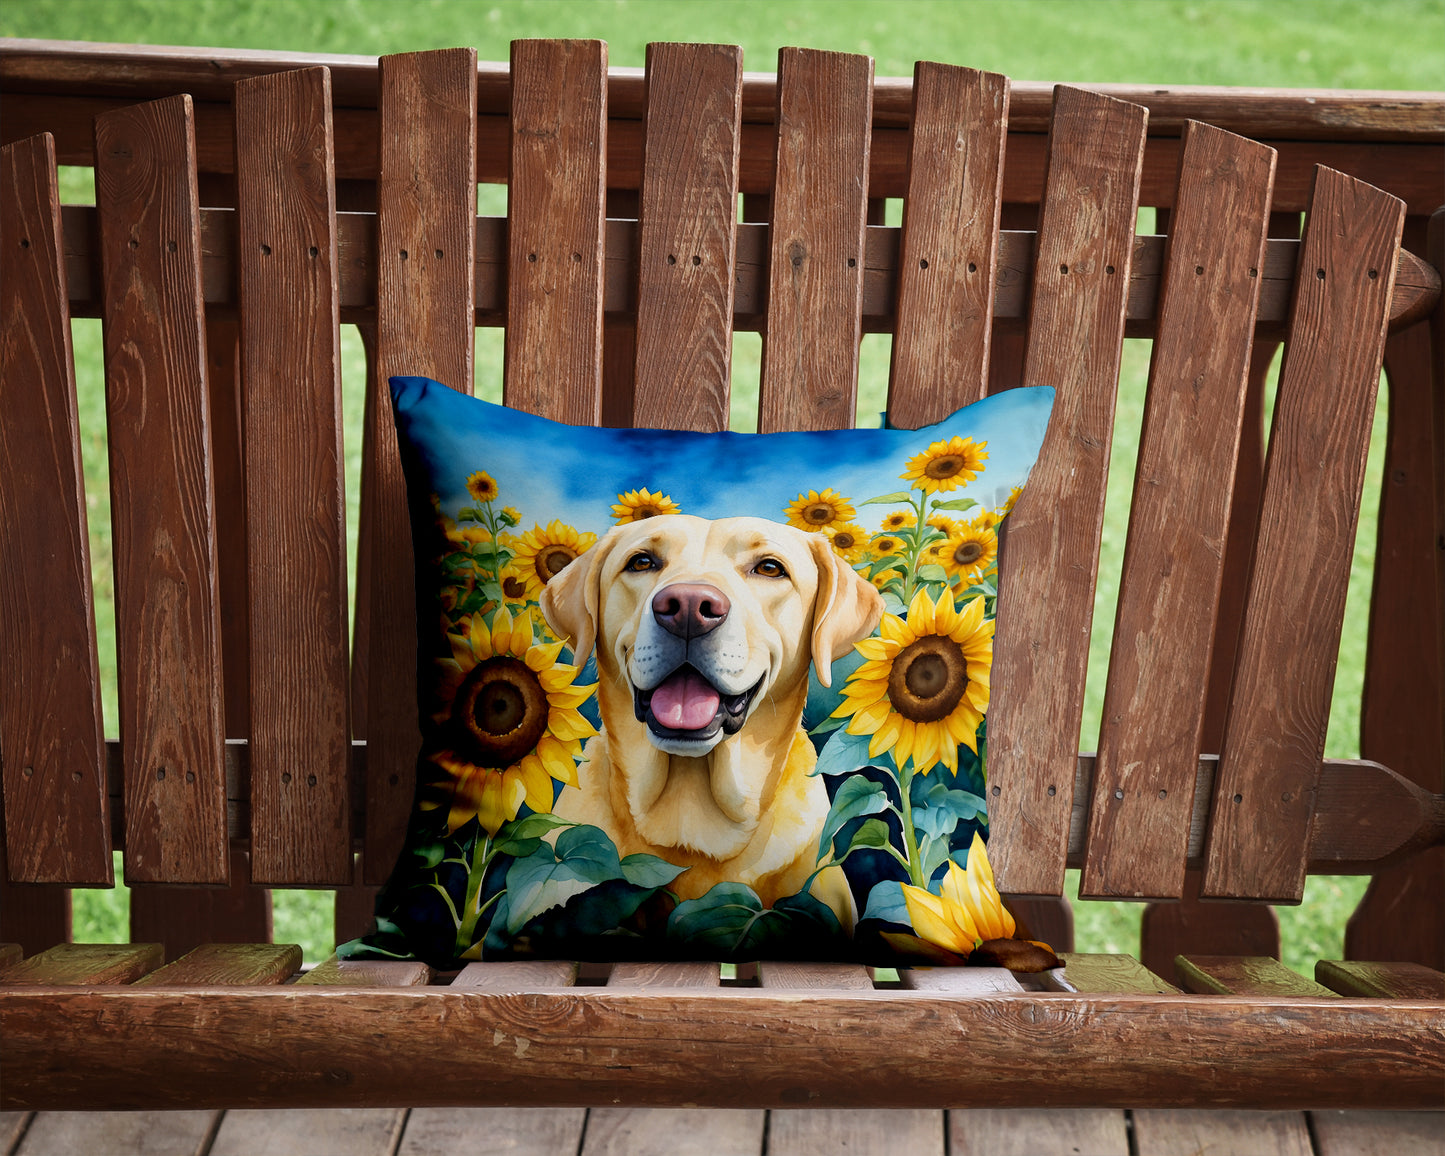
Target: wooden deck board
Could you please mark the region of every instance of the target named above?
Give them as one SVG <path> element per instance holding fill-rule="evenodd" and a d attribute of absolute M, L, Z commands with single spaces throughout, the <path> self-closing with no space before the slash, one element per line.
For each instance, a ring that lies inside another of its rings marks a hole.
<path fill-rule="evenodd" d="M 1133 1112 L 1135 1150 L 1139 1156 L 1194 1156 L 1198 1153 L 1235 1156 L 1313 1156 L 1304 1112 L 1151 1110 Z"/>
<path fill-rule="evenodd" d="M 400 1108 L 349 1109 L 235 1110 L 227 1112 L 206 1156 L 296 1156 L 299 1152 L 311 1156 L 390 1156 L 396 1149 L 396 1139 L 406 1123 L 406 1112 Z"/>
<path fill-rule="evenodd" d="M 15 1152 L 17 1156 L 73 1156 L 80 1153 L 113 1154 L 117 1156 L 205 1156 L 221 1112 L 215 1111 L 115 1112 L 40 1112 L 36 1114 Z"/>
<path fill-rule="evenodd" d="M 585 1109 L 515 1108 L 423 1108 L 410 1111 L 396 1156 L 482 1156 L 489 1153 L 505 1153 L 509 1156 L 575 1156 L 579 1149 L 587 1114 Z"/>
<path fill-rule="evenodd" d="M 967 1109 L 948 1112 L 949 1150 L 953 1156 L 1038 1156 L 1043 1153 L 1078 1154 L 1092 1156 L 1129 1156 L 1128 1127 L 1124 1111 L 1101 1109 Z"/>

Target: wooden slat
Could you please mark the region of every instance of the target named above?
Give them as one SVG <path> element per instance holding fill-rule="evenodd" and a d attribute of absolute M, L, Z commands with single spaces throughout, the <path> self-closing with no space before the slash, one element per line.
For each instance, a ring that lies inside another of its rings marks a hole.
<path fill-rule="evenodd" d="M 206 1152 L 222 1115 L 221 1111 L 141 1111 L 107 1112 L 66 1111 L 37 1113 L 14 1156 L 72 1156 L 77 1153 L 107 1153 L 113 1156 L 197 1156 Z"/>
<path fill-rule="evenodd" d="M 511 44 L 511 144 L 508 194 L 507 307 L 504 394 L 505 404 L 567 423 L 594 425 L 600 420 L 604 245 L 607 52 L 602 41 L 520 40 Z"/>
<path fill-rule="evenodd" d="M 716 988 L 721 983 L 719 967 L 716 963 L 675 963 L 619 962 L 612 967 L 607 986 L 622 988 Z"/>
<path fill-rule="evenodd" d="M 1062 892 L 1074 755 L 1077 747 L 1130 262 L 1147 112 L 1138 107 L 1061 85 L 1056 94 L 1046 193 L 1041 211 L 1023 385 L 1052 385 L 1057 391 L 1050 426 L 1025 493 L 1012 512 L 1000 571 L 1008 576 L 999 593 L 998 618 L 1003 625 L 996 644 L 989 734 L 990 825 L 998 885 L 1004 893 L 1057 894 Z"/>
<path fill-rule="evenodd" d="M 397 1156 L 475 1156 L 488 1150 L 513 1156 L 571 1156 L 579 1150 L 587 1114 L 583 1108 L 418 1108 L 409 1113 Z"/>
<path fill-rule="evenodd" d="M 955 1156 L 1041 1156 L 1045 1153 L 1074 1154 L 1093 1156 L 1129 1156 L 1128 1127 L 1123 1111 L 1098 1109 L 993 1109 L 982 1108 L 949 1111 L 949 1151 Z"/>
<path fill-rule="evenodd" d="M 334 955 L 306 973 L 295 982 L 301 985 L 309 985 L 354 987 L 414 987 L 427 985 L 432 977 L 432 968 L 418 961 L 390 961 L 340 960 Z"/>
<path fill-rule="evenodd" d="M 903 989 L 919 991 L 946 992 L 957 994 L 984 995 L 995 992 L 1017 992 L 1025 990 L 1012 973 L 1003 968 L 983 967 L 917 967 L 898 971 Z"/>
<path fill-rule="evenodd" d="M 20 961 L 23 956 L 23 949 L 19 943 L 0 943 L 0 968 L 5 968 Z"/>
<path fill-rule="evenodd" d="M 1081 993 L 1174 993 L 1181 990 L 1147 969 L 1139 961 L 1128 955 L 1096 953 L 1064 953 L 1061 957 L 1064 964 L 1065 976 L 1072 989 Z"/>
<path fill-rule="evenodd" d="M 591 1109 L 587 1114 L 585 1141 L 580 1150 L 581 1156 L 757 1156 L 764 1151 L 767 1113 L 742 1109 L 630 1109 L 601 1107 Z"/>
<path fill-rule="evenodd" d="M 638 230 L 637 287 L 637 329 L 632 424 L 643 428 L 668 427 L 712 432 L 727 429 L 734 288 L 740 103 L 742 86 L 742 49 L 732 46 L 697 44 L 649 44 L 647 51 L 647 117 Z"/>
<path fill-rule="evenodd" d="M 868 991 L 873 989 L 873 983 L 867 968 L 860 965 L 846 964 L 808 963 L 790 961 L 764 962 L 758 964 L 758 985 L 765 988 L 828 991 Z"/>
<path fill-rule="evenodd" d="M 17 943 L 27 953 L 35 953 L 71 938 L 71 892 L 67 887 L 51 884 L 9 883 L 4 870 L 0 868 L 0 938 Z"/>
<path fill-rule="evenodd" d="M 1212 815 L 1203 895 L 1293 902 L 1302 898 L 1313 799 L 1323 747 L 1390 295 L 1404 213 L 1402 202 L 1341 174 L 1321 168 L 1303 244 L 1289 343 L 1280 378 L 1265 476 L 1262 512 Z"/>
<path fill-rule="evenodd" d="M 914 66 L 914 105 L 898 274 L 898 325 L 892 348 L 889 401 L 890 422 L 897 428 L 916 428 L 939 420 L 959 406 L 980 399 L 986 393 L 996 274 L 1004 153 L 1008 125 L 1009 79 L 1003 75 L 920 61 Z"/>
<path fill-rule="evenodd" d="M 1404 1152 L 1416 1156 L 1445 1156 L 1445 1112 L 1397 1112 L 1318 1110 L 1309 1113 L 1317 1156 L 1400 1156 Z"/>
<path fill-rule="evenodd" d="M 864 266 L 873 65 L 871 57 L 784 47 L 778 55 L 777 181 L 772 193 L 766 333 L 764 337 L 759 402 L 759 432 L 851 428 L 854 423 Z"/>
<path fill-rule="evenodd" d="M 1160 975 L 1174 975 L 1176 957 L 1182 954 L 1206 953 L 1279 958 L 1281 947 L 1279 918 L 1274 908 L 1261 903 L 1205 901 L 1200 898 L 1203 874 L 1193 858 L 1184 879 L 1184 894 L 1180 900 L 1146 904 L 1140 920 L 1140 958 L 1145 967 Z M 1191 827 L 1191 845 L 1203 847 L 1204 827 Z M 1196 812 L 1208 803 L 1209 793 L 1196 791 Z M 1350 821 L 1359 826 L 1360 815 L 1358 811 Z"/>
<path fill-rule="evenodd" d="M 579 967 L 575 962 L 540 960 L 467 964 L 451 982 L 452 987 L 472 987 L 490 990 L 530 991 L 537 988 L 570 987 L 576 982 Z"/>
<path fill-rule="evenodd" d="M 282 983 L 301 967 L 302 953 L 298 945 L 261 943 L 257 944 L 207 944 L 192 950 L 179 959 L 137 980 L 137 986 L 191 986 L 269 984 Z"/>
<path fill-rule="evenodd" d="M 320 1110 L 231 1110 L 226 1113 L 207 1156 L 284 1156 L 303 1152 L 318 1156 L 392 1156 L 405 1124 L 406 1111 L 392 1108 L 361 1108 Z"/>
<path fill-rule="evenodd" d="M 1330 990 L 1300 975 L 1273 958 L 1263 957 L 1180 955 L 1175 961 L 1177 973 L 1184 990 L 1198 993 L 1327 996 L 1333 994 Z"/>
<path fill-rule="evenodd" d="M 0 971 L 0 985 L 67 985 L 128 984 L 164 963 L 161 944 L 60 944 Z"/>
<path fill-rule="evenodd" d="M 96 194 L 104 272 L 104 333 L 114 568 L 120 727 L 125 766 L 126 877 L 135 882 L 226 883 L 230 864 L 226 834 L 222 670 L 204 314 L 201 296 L 199 210 L 191 100 L 183 95 L 110 113 L 96 120 Z"/>
<path fill-rule="evenodd" d="M 1186 127 L 1179 173 L 1180 190 L 1171 220 L 1160 306 L 1098 746 L 1088 854 L 1079 891 L 1083 898 L 1183 896 L 1187 830 L 1201 737 L 1213 630 L 1221 585 L 1234 467 L 1244 417 L 1255 309 L 1265 248 L 1275 154 L 1272 150 L 1200 123 Z"/>
<path fill-rule="evenodd" d="M 165 945 L 166 958 L 172 960 L 205 943 L 263 943 L 271 941 L 273 930 L 271 891 L 251 884 L 248 855 L 241 847 L 231 846 L 231 883 L 228 887 L 180 886 L 169 884 L 137 884 L 130 887 L 130 939 L 134 942 L 160 942 Z"/>
<path fill-rule="evenodd" d="M 53 143 L 48 135 L 17 142 L 0 150 L 0 251 L 5 254 L 5 275 L 0 281 L 0 442 L 0 652 L 7 656 L 0 668 L 0 749 L 4 749 L 5 842 L 10 878 L 22 883 L 59 882 L 111 885 L 113 880 L 86 510 L 79 447 L 73 363 Z"/>
<path fill-rule="evenodd" d="M 261 883 L 349 883 L 351 876 L 349 801 L 348 643 L 336 276 L 336 251 L 329 77 L 321 69 L 247 80 L 236 86 L 238 228 L 245 433 L 251 645 L 252 801 L 252 878 Z"/>
<path fill-rule="evenodd" d="M 1138 1156 L 1178 1156 L 1183 1153 L 1228 1153 L 1232 1156 L 1313 1156 L 1304 1114 L 1300 1112 L 1231 1112 L 1182 1110 L 1142 1110 L 1133 1112 L 1134 1149 Z"/>
<path fill-rule="evenodd" d="M 813 1156 L 818 1153 L 856 1152 L 860 1153 L 889 1152 L 907 1153 L 911 1156 L 945 1156 L 945 1121 L 943 1111 L 920 1109 L 845 1109 L 775 1110 L 770 1113 L 767 1142 L 768 1156 Z"/>
<path fill-rule="evenodd" d="M 1395 999 L 1422 999 L 1445 1000 L 1445 974 L 1420 964 L 1404 962 L 1370 962 L 1321 960 L 1316 963 L 1315 977 L 1321 984 L 1340 994 Z"/>
<path fill-rule="evenodd" d="M 468 394 L 472 386 L 475 193 L 476 51 L 461 48 L 382 57 L 380 71 L 381 132 L 378 221 L 376 373 L 368 381 L 362 488 L 368 526 L 367 735 L 368 743 L 365 882 L 384 883 L 402 847 L 415 784 L 415 763 L 421 740 L 417 717 L 415 592 L 408 505 L 387 381 L 391 375 L 425 375 Z"/>

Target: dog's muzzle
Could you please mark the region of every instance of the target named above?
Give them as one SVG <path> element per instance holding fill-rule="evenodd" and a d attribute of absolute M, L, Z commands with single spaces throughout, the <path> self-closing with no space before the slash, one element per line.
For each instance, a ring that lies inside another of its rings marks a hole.
<path fill-rule="evenodd" d="M 763 685 L 762 676 L 750 689 L 738 694 L 723 694 L 690 664 L 683 664 L 650 691 L 634 687 L 634 709 L 636 718 L 647 725 L 652 733 L 662 739 L 689 742 L 710 740 L 721 734 L 735 735 L 745 723 L 751 703 Z"/>

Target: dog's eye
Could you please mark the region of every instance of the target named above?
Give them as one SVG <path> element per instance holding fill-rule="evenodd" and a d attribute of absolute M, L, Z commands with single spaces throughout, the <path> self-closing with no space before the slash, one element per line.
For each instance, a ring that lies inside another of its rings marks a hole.
<path fill-rule="evenodd" d="M 656 569 L 659 561 L 649 553 L 644 551 L 633 555 L 624 566 L 624 570 L 630 572 L 643 572 Z"/>
<path fill-rule="evenodd" d="M 788 576 L 785 568 L 780 562 L 772 558 L 764 558 L 754 566 L 754 572 L 762 576 L 773 578 L 784 578 Z"/>

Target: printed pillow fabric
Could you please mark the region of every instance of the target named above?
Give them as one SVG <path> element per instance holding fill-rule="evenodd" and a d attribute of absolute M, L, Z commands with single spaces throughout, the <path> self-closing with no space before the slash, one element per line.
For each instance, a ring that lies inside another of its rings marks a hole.
<path fill-rule="evenodd" d="M 377 931 L 342 948 L 343 957 L 417 957 L 443 969 L 481 958 L 854 960 L 879 964 L 964 962 L 980 943 L 1016 934 L 987 867 L 984 773 L 1000 528 L 1039 453 L 1054 396 L 1050 388 L 1016 389 L 976 402 L 931 427 L 753 435 L 570 427 L 490 404 L 417 376 L 390 379 L 409 493 L 417 571 L 419 706 L 423 743 L 406 845 L 377 905 Z"/>

